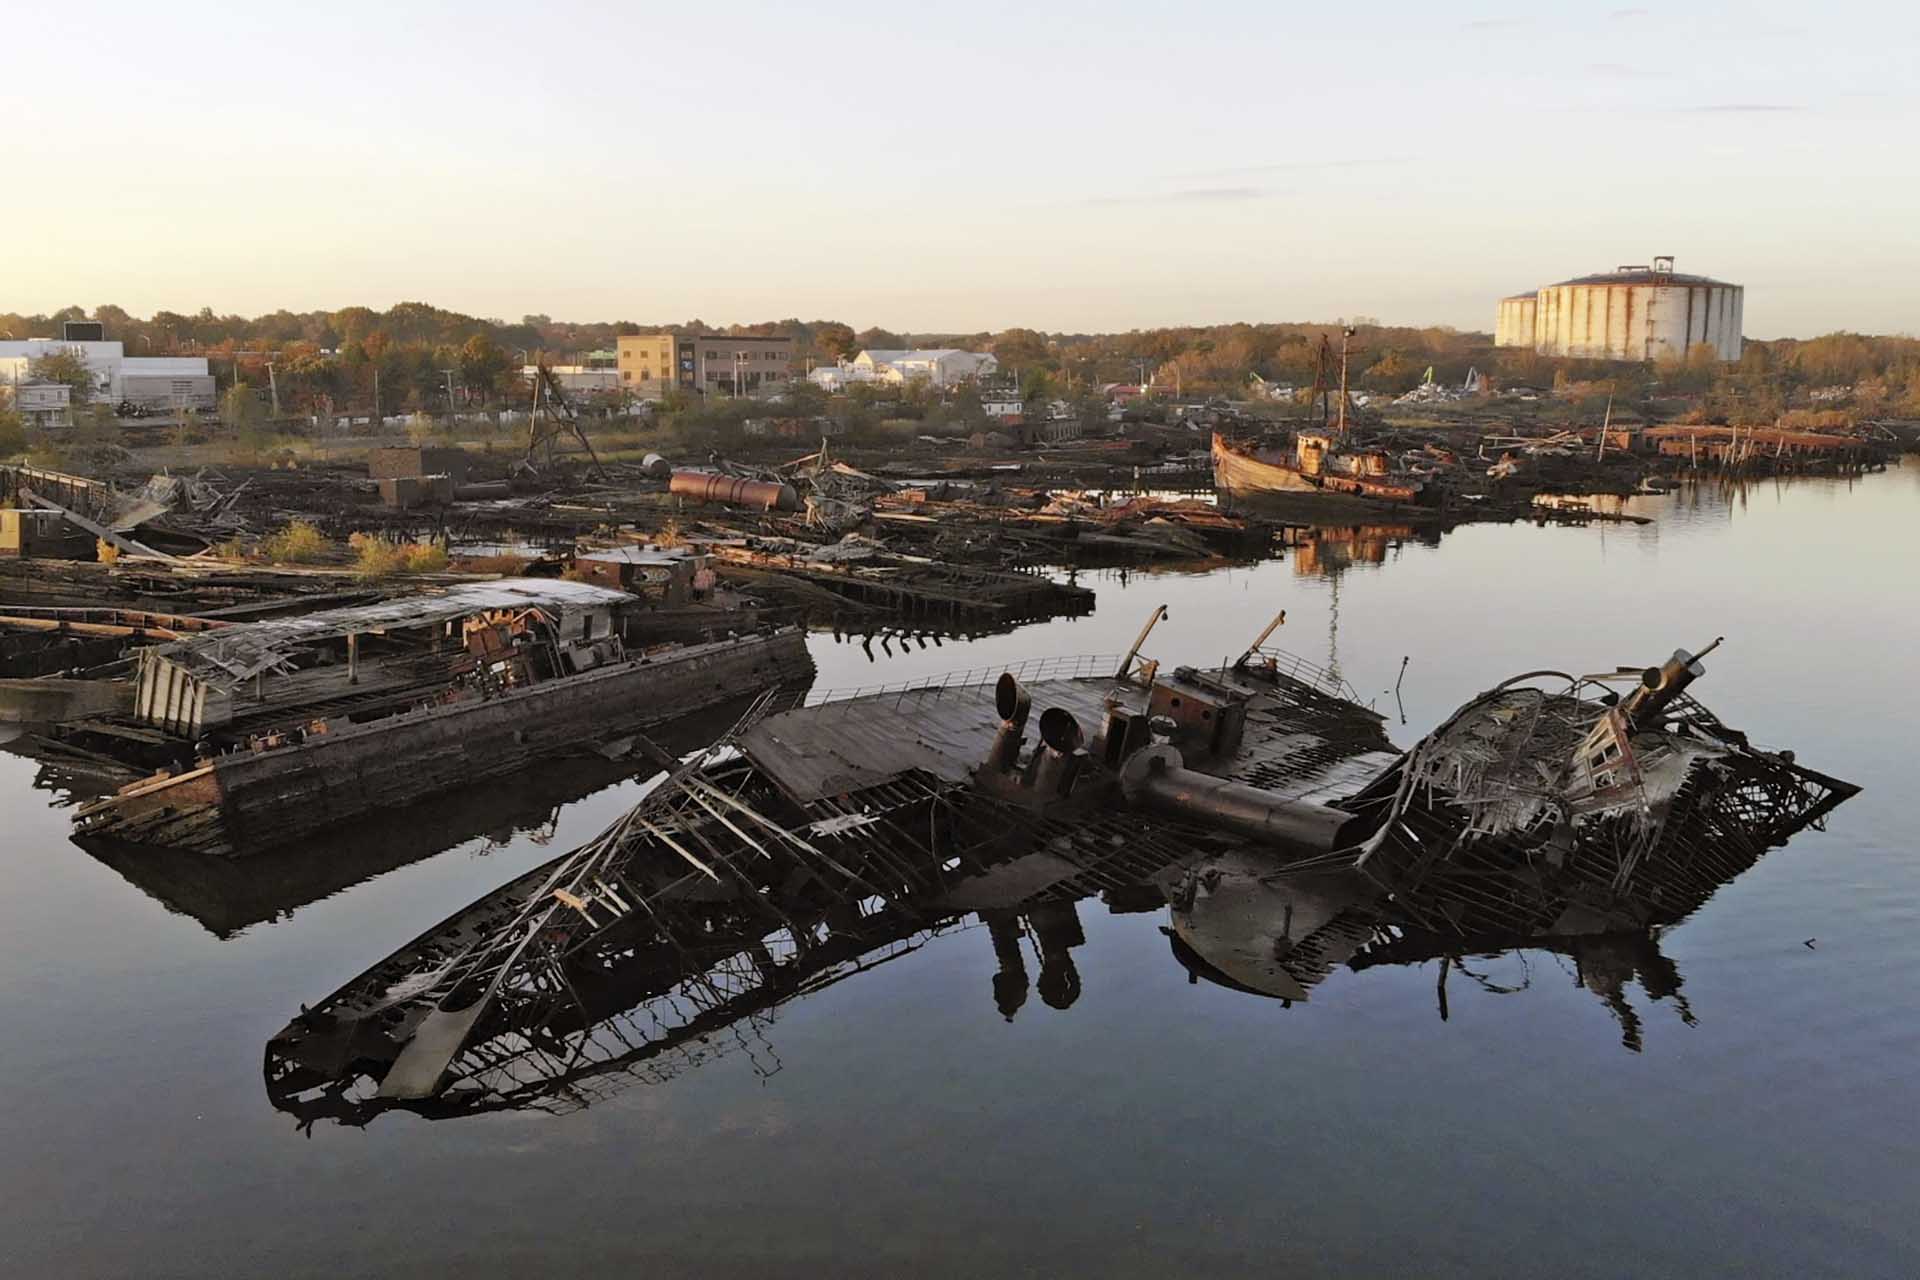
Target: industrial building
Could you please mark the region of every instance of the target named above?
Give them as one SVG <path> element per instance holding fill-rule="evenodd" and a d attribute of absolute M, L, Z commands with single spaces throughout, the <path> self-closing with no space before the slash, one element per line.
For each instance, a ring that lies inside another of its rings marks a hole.
<path fill-rule="evenodd" d="M 789 381 L 794 352 L 792 337 L 738 336 L 665 332 L 652 334 L 620 336 L 617 341 L 617 367 L 621 389 L 637 399 L 660 400 L 671 387 L 702 394 L 751 395 L 779 392 Z"/>
<path fill-rule="evenodd" d="M 78 355 L 94 378 L 93 400 L 115 406 L 127 402 L 146 410 L 171 411 L 186 409 L 209 412 L 215 408 L 215 384 L 205 356 L 127 357 L 121 341 L 33 338 L 21 340 L 0 340 L 0 379 L 18 387 L 32 382 L 32 362 L 63 351 Z"/>
<path fill-rule="evenodd" d="M 620 375 L 615 369 L 598 367 L 586 364 L 548 366 L 548 370 L 564 393 L 583 396 L 618 391 L 621 385 Z M 531 384 L 538 376 L 538 365 L 522 365 L 521 376 Z"/>
<path fill-rule="evenodd" d="M 1738 361 L 1742 348 L 1744 287 L 1703 276 L 1676 273 L 1672 256 L 1659 256 L 1649 265 L 1624 265 L 1611 272 L 1575 278 L 1542 288 L 1534 294 L 1516 294 L 1500 300 L 1495 333 L 1496 346 L 1531 347 L 1542 355 L 1625 361 L 1649 361 L 1665 355 L 1683 355 L 1702 344 L 1712 348 L 1719 361 Z"/>
<path fill-rule="evenodd" d="M 851 383 L 866 382 L 900 385 L 915 379 L 921 379 L 939 389 L 965 381 L 987 377 L 998 370 L 998 361 L 994 355 L 950 348 L 934 349 L 865 349 L 851 360 L 813 370 L 809 378 L 825 389 L 836 392 Z"/>

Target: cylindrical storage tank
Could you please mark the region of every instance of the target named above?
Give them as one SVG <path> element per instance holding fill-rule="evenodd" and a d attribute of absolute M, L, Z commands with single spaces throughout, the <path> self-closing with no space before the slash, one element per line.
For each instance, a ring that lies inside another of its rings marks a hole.
<path fill-rule="evenodd" d="M 642 458 L 641 467 L 644 473 L 650 477 L 659 478 L 664 478 L 669 476 L 672 470 L 671 465 L 661 454 L 649 452 Z"/>
<path fill-rule="evenodd" d="M 1534 347 L 1538 296 L 1535 292 L 1506 297 L 1499 302 L 1494 344 L 1499 347 Z"/>
<path fill-rule="evenodd" d="M 1742 349 L 1743 287 L 1701 276 L 1677 274 L 1669 269 L 1626 267 L 1610 273 L 1578 278 L 1541 289 L 1536 307 L 1538 350 L 1547 355 L 1627 361 L 1649 361 L 1665 355 L 1683 356 L 1703 343 L 1722 361 L 1738 361 Z"/>
<path fill-rule="evenodd" d="M 799 503 L 796 491 L 788 484 L 739 478 L 713 472 L 683 470 L 672 472 L 669 488 L 670 493 L 702 501 L 767 510 L 798 511 Z"/>

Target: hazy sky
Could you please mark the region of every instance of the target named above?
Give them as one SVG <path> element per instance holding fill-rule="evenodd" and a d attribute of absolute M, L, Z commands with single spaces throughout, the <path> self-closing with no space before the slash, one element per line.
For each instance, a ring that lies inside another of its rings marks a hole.
<path fill-rule="evenodd" d="M 69 304 L 253 312 L 421 300 L 488 316 L 734 322 L 797 316 L 912 329 L 1114 330 L 1165 324 L 1362 316 L 1490 329 L 1498 296 L 1667 252 L 1680 267 L 1744 284 L 1749 337 L 1920 330 L 1920 17 L 1912 4 L 1484 4 L 1070 3 L 616 3 L 39 4 L 18 0 L 0 22 L 0 119 L 6 120 L 0 310 L 42 311 Z"/>

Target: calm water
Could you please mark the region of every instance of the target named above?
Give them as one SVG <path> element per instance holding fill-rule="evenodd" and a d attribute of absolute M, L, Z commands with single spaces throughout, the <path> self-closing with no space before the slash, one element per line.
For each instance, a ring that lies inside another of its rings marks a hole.
<path fill-rule="evenodd" d="M 666 1084 L 632 1088 L 572 1116 L 510 1113 L 433 1122 L 390 1113 L 364 1129 L 298 1126 L 266 1102 L 261 1046 L 288 1018 L 445 914 L 601 829 L 640 793 L 631 780 L 561 804 L 552 822 L 463 839 L 440 855 L 404 862 L 413 829 L 459 825 L 396 814 L 381 848 L 329 847 L 386 871 L 343 891 L 314 876 L 270 892 L 172 867 L 138 885 L 73 846 L 33 763 L 0 752 L 0 1273 L 14 1275 L 759 1274 L 1786 1274 L 1920 1274 L 1920 857 L 1914 835 L 1913 727 L 1920 722 L 1919 465 L 1853 484 L 1819 481 L 1649 501 L 1654 526 L 1474 527 L 1326 577 L 1298 559 L 1206 574 L 1082 575 L 1101 593 L 1095 615 L 871 663 L 858 646 L 816 639 L 822 686 L 858 685 L 1043 654 L 1123 650 L 1152 604 L 1171 607 L 1148 651 L 1175 662 L 1235 654 L 1281 606 L 1290 617 L 1275 641 L 1338 669 L 1398 722 L 1397 676 L 1409 742 L 1470 695 L 1520 670 L 1635 667 L 1727 635 L 1696 693 L 1725 720 L 1867 790 L 1733 884 L 1660 943 L 1685 983 L 1679 1000 L 1628 987 L 1643 1050 L 1623 1049 L 1623 1025 L 1562 959 L 1539 951 L 1474 962 L 1485 987 L 1452 975 L 1448 1021 L 1436 1015 L 1436 965 L 1338 972 L 1296 1007 L 1188 981 L 1159 932 L 1165 913 L 1116 915 L 1082 902 L 1081 997 L 1066 1011 L 1030 999 L 1011 1022 L 995 1011 L 986 931 L 970 928 L 784 1009 L 759 1035 Z"/>

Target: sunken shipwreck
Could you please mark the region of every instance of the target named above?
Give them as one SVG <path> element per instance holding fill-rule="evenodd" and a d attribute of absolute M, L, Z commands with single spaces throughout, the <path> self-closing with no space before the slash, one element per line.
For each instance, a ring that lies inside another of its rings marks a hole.
<path fill-rule="evenodd" d="M 1056 1007 L 1075 998 L 1079 904 L 1098 897 L 1112 910 L 1165 910 L 1171 955 L 1197 979 L 1287 1002 L 1305 1001 L 1330 972 L 1528 944 L 1575 957 L 1635 1048 L 1639 1032 L 1616 1002 L 1622 966 L 1671 994 L 1679 985 L 1659 955 L 1658 935 L 1799 830 L 1818 823 L 1857 788 L 1753 743 L 1695 697 L 1713 643 L 1648 666 L 1589 673 L 1530 671 L 1479 695 L 1406 751 L 1336 675 L 1267 644 L 1281 617 L 1230 663 L 1169 667 L 1141 656 L 1161 608 L 1124 656 L 1048 659 L 848 695 L 766 692 L 713 745 L 679 757 L 646 745 L 663 772 L 646 797 L 594 839 L 484 896 L 296 1014 L 265 1046 L 266 1091 L 300 1120 L 363 1124 L 393 1108 L 441 1118 L 502 1109 L 572 1110 L 633 1083 L 665 1079 L 710 1056 L 785 1003 L 854 977 L 954 929 L 983 925 L 999 962 L 992 995 L 1009 1017 L 1033 988 Z M 1030 983 L 1020 942 L 1035 938 L 1041 971 Z"/>

